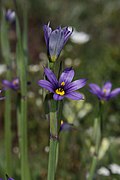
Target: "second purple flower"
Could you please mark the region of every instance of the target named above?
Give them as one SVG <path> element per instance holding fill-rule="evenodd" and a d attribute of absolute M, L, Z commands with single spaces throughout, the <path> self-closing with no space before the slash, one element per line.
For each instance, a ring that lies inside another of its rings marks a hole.
<path fill-rule="evenodd" d="M 53 95 L 54 100 L 61 100 L 65 97 L 75 100 L 83 100 L 84 98 L 84 97 L 81 93 L 75 92 L 77 90 L 85 86 L 87 80 L 85 79 L 81 79 L 71 82 L 74 76 L 74 70 L 71 68 L 66 68 L 62 73 L 58 81 L 54 73 L 48 68 L 44 68 L 44 72 L 48 80 L 40 80 L 38 81 L 38 85 L 50 91 Z"/>
<path fill-rule="evenodd" d="M 112 85 L 112 83 L 110 82 L 106 82 L 101 89 L 97 84 L 91 83 L 90 85 L 89 83 L 90 91 L 91 93 L 96 95 L 98 98 L 99 99 L 105 101 L 107 101 L 114 97 L 116 97 L 119 93 L 120 95 L 120 88 L 117 88 L 111 91 Z"/>
<path fill-rule="evenodd" d="M 69 30 L 68 27 L 64 27 L 64 28 L 59 27 L 52 31 L 51 27 L 49 27 L 49 23 L 48 25 L 44 25 L 43 27 L 45 40 L 47 48 L 48 56 L 50 60 L 50 61 L 55 62 L 59 56 L 62 49 L 65 44 L 69 38 L 72 33 L 72 30 Z"/>
<path fill-rule="evenodd" d="M 9 88 L 14 90 L 18 90 L 20 86 L 19 78 L 14 78 L 16 79 L 11 80 L 13 81 L 3 80 L 2 83 L 5 89 L 9 89 Z"/>

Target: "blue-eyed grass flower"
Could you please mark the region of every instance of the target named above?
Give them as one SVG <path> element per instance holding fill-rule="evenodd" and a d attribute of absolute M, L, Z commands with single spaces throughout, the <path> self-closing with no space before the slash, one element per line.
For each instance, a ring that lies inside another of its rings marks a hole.
<path fill-rule="evenodd" d="M 40 80 L 38 81 L 38 85 L 46 89 L 52 93 L 53 93 L 53 96 L 54 100 L 61 100 L 65 97 L 75 100 L 83 100 L 84 98 L 85 97 L 81 94 L 75 91 L 83 87 L 86 83 L 86 79 L 81 79 L 71 82 L 74 76 L 74 70 L 71 68 L 66 68 L 62 73 L 58 81 L 54 73 L 48 68 L 44 68 L 44 72 L 47 78 L 47 80 Z"/>
<path fill-rule="evenodd" d="M 49 59 L 51 62 L 55 62 L 59 56 L 64 46 L 68 40 L 71 34 L 72 34 L 72 30 L 69 30 L 68 27 L 64 27 L 64 28 L 59 27 L 54 30 L 52 30 L 52 29 L 49 25 L 48 23 L 48 25 L 44 25 L 43 27 L 45 40 L 47 48 L 47 51 Z"/>
<path fill-rule="evenodd" d="M 98 98 L 99 99 L 102 101 L 107 101 L 114 97 L 116 97 L 119 93 L 120 95 L 120 88 L 117 88 L 111 91 L 112 86 L 111 82 L 106 82 L 101 89 L 97 84 L 92 84 L 94 83 L 89 84 L 90 90 L 91 93 L 96 95 Z"/>

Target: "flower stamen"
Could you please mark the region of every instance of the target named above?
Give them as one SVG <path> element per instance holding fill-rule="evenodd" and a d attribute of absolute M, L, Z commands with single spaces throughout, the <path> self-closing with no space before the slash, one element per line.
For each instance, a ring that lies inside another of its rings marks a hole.
<path fill-rule="evenodd" d="M 103 89 L 103 93 L 106 94 L 107 90 L 105 89 Z"/>
<path fill-rule="evenodd" d="M 65 95 L 65 91 L 61 88 L 59 88 L 55 90 L 55 93 L 62 96 Z"/>
<path fill-rule="evenodd" d="M 64 122 L 63 121 L 62 119 L 60 123 L 62 126 Z"/>
<path fill-rule="evenodd" d="M 65 81 L 61 82 L 61 86 L 65 86 L 65 82 L 63 82 Z"/>
<path fill-rule="evenodd" d="M 19 83 L 18 79 L 14 79 L 16 80 L 13 80 L 13 85 L 19 85 Z"/>

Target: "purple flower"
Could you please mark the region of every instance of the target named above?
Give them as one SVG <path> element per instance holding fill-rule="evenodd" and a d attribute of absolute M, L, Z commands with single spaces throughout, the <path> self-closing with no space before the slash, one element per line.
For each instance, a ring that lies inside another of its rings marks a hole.
<path fill-rule="evenodd" d="M 50 60 L 50 61 L 55 62 L 56 60 L 59 56 L 61 52 L 64 45 L 65 45 L 69 38 L 72 33 L 72 30 L 68 30 L 68 27 L 64 27 L 64 28 L 59 27 L 52 31 L 52 29 L 53 28 L 49 27 L 49 23 L 48 25 L 44 25 L 43 27 L 45 40 L 47 48 L 48 56 Z"/>
<path fill-rule="evenodd" d="M 9 8 L 6 12 L 6 16 L 5 14 L 6 18 L 6 20 L 11 23 L 15 21 L 15 11 L 14 11 L 10 9 Z"/>
<path fill-rule="evenodd" d="M 84 98 L 85 97 L 81 94 L 75 91 L 83 87 L 86 83 L 86 79 L 81 79 L 71 82 L 74 76 L 74 70 L 71 68 L 66 68 L 63 72 L 58 81 L 54 73 L 48 68 L 44 68 L 44 72 L 48 80 L 40 80 L 38 81 L 38 85 L 50 91 L 53 95 L 54 100 L 61 100 L 65 97 L 75 100 L 83 100 Z"/>
<path fill-rule="evenodd" d="M 72 129 L 73 128 L 73 124 L 72 124 L 65 122 L 64 123 L 61 119 L 61 123 L 59 132 L 63 131 L 67 131 Z"/>
<path fill-rule="evenodd" d="M 106 82 L 102 88 L 101 88 L 96 84 L 92 84 L 94 83 L 89 84 L 90 90 L 91 93 L 96 95 L 100 100 L 107 101 L 112 98 L 116 96 L 120 93 L 120 88 L 117 88 L 111 91 L 112 86 L 111 82 Z"/>
<path fill-rule="evenodd" d="M 14 180 L 14 179 L 10 177 L 6 174 L 6 176 L 7 180 Z"/>
<path fill-rule="evenodd" d="M 11 80 L 13 81 L 3 80 L 2 83 L 5 88 L 6 89 L 11 88 L 9 89 L 18 90 L 19 88 L 19 78 L 14 78 L 16 79 Z"/>

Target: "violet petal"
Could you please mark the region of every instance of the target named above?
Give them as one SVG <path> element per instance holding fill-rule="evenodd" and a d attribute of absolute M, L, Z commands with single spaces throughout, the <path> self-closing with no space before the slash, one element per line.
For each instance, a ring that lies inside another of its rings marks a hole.
<path fill-rule="evenodd" d="M 43 28 L 45 41 L 48 49 L 49 46 L 49 38 L 52 31 L 52 29 L 48 26 L 50 25 L 44 25 Z"/>
<path fill-rule="evenodd" d="M 7 80 L 3 80 L 2 83 L 6 88 L 12 88 L 13 87 L 11 82 Z"/>
<path fill-rule="evenodd" d="M 101 94 L 101 90 L 99 86 L 96 84 L 91 83 L 90 85 L 89 83 L 90 91 L 90 92 L 94 94 L 99 96 Z"/>
<path fill-rule="evenodd" d="M 56 60 L 59 55 L 63 47 L 64 41 L 64 34 L 62 30 L 61 29 L 57 29 L 53 31 L 50 36 L 49 41 L 49 53 L 52 60 L 52 57 L 56 57 Z"/>
<path fill-rule="evenodd" d="M 54 86 L 58 84 L 58 81 L 55 75 L 49 68 L 45 68 L 44 70 L 45 74 L 50 82 L 54 85 Z"/>
<path fill-rule="evenodd" d="M 65 88 L 67 91 L 67 93 L 77 90 L 83 87 L 84 86 L 85 86 L 87 79 L 80 79 L 75 81 L 74 81 L 70 83 L 68 85 L 67 84 Z"/>
<path fill-rule="evenodd" d="M 65 97 L 63 96 L 61 96 L 55 93 L 53 96 L 54 100 L 61 100 Z"/>
<path fill-rule="evenodd" d="M 65 95 L 65 97 L 69 98 L 73 100 L 84 100 L 84 96 L 81 94 L 77 92 L 72 92 L 70 93 Z"/>
<path fill-rule="evenodd" d="M 109 98 L 111 98 L 117 96 L 119 93 L 120 95 L 120 88 L 117 88 L 112 91 L 111 92 Z"/>
<path fill-rule="evenodd" d="M 39 80 L 38 83 L 38 85 L 50 91 L 50 92 L 54 92 L 53 86 L 52 85 L 49 81 L 45 80 Z"/>
<path fill-rule="evenodd" d="M 71 68 L 66 68 L 62 73 L 60 77 L 59 81 L 60 85 L 62 82 L 68 83 L 71 82 L 74 76 L 74 70 Z"/>
<path fill-rule="evenodd" d="M 111 82 L 106 82 L 103 87 L 102 89 L 103 93 L 105 90 L 105 94 L 108 95 L 109 95 L 109 94 L 111 90 L 112 86 Z"/>

